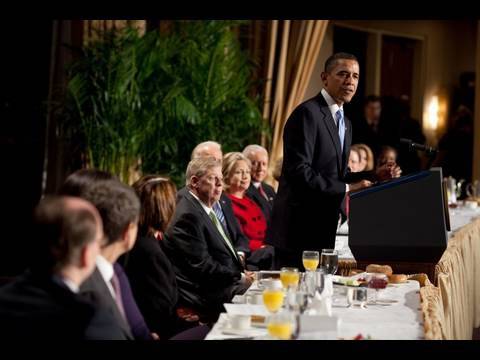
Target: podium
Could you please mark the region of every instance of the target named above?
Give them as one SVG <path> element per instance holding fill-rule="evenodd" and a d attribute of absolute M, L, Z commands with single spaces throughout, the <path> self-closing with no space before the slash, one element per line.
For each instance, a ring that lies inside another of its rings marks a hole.
<path fill-rule="evenodd" d="M 447 247 L 447 225 L 449 221 L 448 207 L 444 192 L 441 168 L 432 168 L 431 170 L 423 171 L 391 180 L 351 194 L 350 198 L 349 239 L 349 246 L 357 262 L 363 264 L 373 263 L 426 264 L 436 264 Z"/>

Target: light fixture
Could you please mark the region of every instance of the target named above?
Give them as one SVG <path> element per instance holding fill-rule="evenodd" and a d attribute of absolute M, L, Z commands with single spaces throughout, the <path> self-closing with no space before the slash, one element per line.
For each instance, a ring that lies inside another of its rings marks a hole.
<path fill-rule="evenodd" d="M 428 129 L 433 130 L 437 130 L 439 123 L 439 100 L 438 96 L 434 95 L 432 97 L 428 106 L 427 115 L 427 119 Z"/>

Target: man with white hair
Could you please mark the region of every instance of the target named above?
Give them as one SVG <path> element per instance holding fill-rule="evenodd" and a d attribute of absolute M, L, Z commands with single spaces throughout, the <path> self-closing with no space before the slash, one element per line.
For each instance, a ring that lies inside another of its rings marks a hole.
<path fill-rule="evenodd" d="M 179 200 L 172 222 L 166 232 L 163 243 L 165 251 L 171 260 L 176 275 L 179 289 L 180 301 L 207 316 L 217 317 L 223 309 L 223 303 L 231 301 L 234 295 L 244 293 L 253 281 L 253 274 L 243 270 L 243 266 L 232 241 L 213 210 L 213 205 L 219 200 L 223 187 L 223 179 L 220 162 L 211 157 L 192 159 L 187 168 L 186 175 L 188 192 Z"/>
<path fill-rule="evenodd" d="M 233 212 L 231 201 L 227 195 L 222 192 L 219 200 L 213 204 L 213 210 L 215 213 L 224 229 L 228 234 L 233 243 L 236 250 L 243 264 L 250 253 L 249 242 L 248 238 L 244 235 L 238 222 Z M 193 150 L 191 156 L 191 160 L 201 158 L 211 157 L 222 163 L 223 158 L 223 154 L 221 146 L 218 142 L 212 141 L 206 141 L 197 145 Z M 188 187 L 184 187 L 177 192 L 177 205 L 188 192 Z"/>
<path fill-rule="evenodd" d="M 205 157 L 213 157 L 218 160 L 222 161 L 223 154 L 222 151 L 221 146 L 218 142 L 212 141 L 206 141 L 199 144 L 194 148 L 192 152 L 191 157 L 192 160 L 196 158 Z"/>
<path fill-rule="evenodd" d="M 252 180 L 249 188 L 246 193 L 248 197 L 254 200 L 262 210 L 267 221 L 269 225 L 275 194 L 274 188 L 264 182 L 264 181 L 267 176 L 269 157 L 267 150 L 261 146 L 256 144 L 252 144 L 245 147 L 243 154 L 250 160 L 252 165 L 251 172 L 251 176 Z"/>

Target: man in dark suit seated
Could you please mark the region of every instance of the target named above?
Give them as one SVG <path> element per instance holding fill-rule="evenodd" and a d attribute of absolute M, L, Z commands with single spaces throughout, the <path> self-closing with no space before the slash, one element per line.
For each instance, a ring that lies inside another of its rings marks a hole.
<path fill-rule="evenodd" d="M 79 287 L 95 268 L 95 261 L 103 235 L 102 221 L 95 207 L 87 201 L 72 197 L 52 197 L 43 199 L 36 209 L 34 217 L 35 225 L 31 232 L 36 238 L 32 249 L 32 264 L 29 270 L 13 282 L 0 289 L 0 335 L 2 339 L 43 339 L 48 341 L 91 339 L 124 339 L 123 334 L 110 313 L 96 304 L 78 295 Z"/>
<path fill-rule="evenodd" d="M 213 205 L 219 200 L 223 190 L 221 163 L 212 157 L 192 159 L 187 168 L 186 175 L 188 192 L 179 200 L 174 217 L 166 233 L 162 244 L 173 265 L 176 274 L 179 291 L 180 301 L 204 314 L 213 321 L 223 309 L 223 303 L 231 301 L 234 295 L 244 293 L 253 281 L 253 274 L 244 270 L 238 255 L 228 234 L 221 224 L 213 209 Z"/>
<path fill-rule="evenodd" d="M 120 256 L 130 250 L 135 243 L 138 227 L 138 219 L 140 211 L 140 202 L 133 189 L 117 180 L 106 180 L 90 185 L 81 196 L 89 201 L 99 210 L 104 226 L 105 238 L 101 248 L 100 253 L 96 260 L 96 267 L 92 275 L 81 285 L 81 291 L 85 296 L 89 296 L 93 293 L 100 297 L 105 305 L 117 320 L 124 332 L 127 338 L 132 339 L 133 337 L 124 306 L 122 298 L 121 286 L 117 275 L 114 270 L 114 264 Z"/>
<path fill-rule="evenodd" d="M 255 201 L 259 206 L 264 214 L 267 224 L 269 224 L 271 216 L 271 212 L 275 196 L 275 192 L 274 188 L 263 181 L 266 179 L 269 163 L 269 157 L 266 149 L 259 145 L 252 144 L 247 146 L 243 151 L 243 154 L 250 160 L 252 165 L 251 172 L 251 183 L 246 193 L 248 197 Z"/>
<path fill-rule="evenodd" d="M 219 200 L 213 205 L 213 209 L 223 227 L 230 237 L 243 265 L 246 263 L 246 258 L 250 255 L 249 240 L 243 233 L 237 219 L 234 214 L 230 198 L 223 192 L 222 193 Z M 212 141 L 207 141 L 199 144 L 194 148 L 191 155 L 191 159 L 206 157 L 213 157 L 222 164 L 223 152 L 219 143 Z M 186 186 L 177 192 L 177 204 L 183 196 L 188 193 L 189 189 Z"/>

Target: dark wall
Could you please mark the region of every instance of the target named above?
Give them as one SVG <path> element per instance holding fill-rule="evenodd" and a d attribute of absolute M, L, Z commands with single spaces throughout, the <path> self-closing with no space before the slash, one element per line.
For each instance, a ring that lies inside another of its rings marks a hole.
<path fill-rule="evenodd" d="M 341 52 L 345 52 L 350 53 L 356 56 L 358 60 L 360 68 L 360 81 L 359 81 L 356 93 L 352 100 L 349 104 L 345 104 L 345 114 L 351 119 L 361 117 L 363 114 L 363 99 L 369 94 L 365 94 L 366 78 L 373 75 L 366 73 L 367 40 L 368 34 L 364 32 L 336 26 L 334 29 L 333 43 L 334 47 L 334 53 Z"/>
<path fill-rule="evenodd" d="M 12 22 L 2 21 L 0 25 L 2 33 L 2 54 L 0 58 L 0 69 L 2 81 L 0 85 L 0 152 L 2 168 L 1 183 L 1 199 L 0 203 L 2 223 L 0 261 L 0 275 L 11 275 L 20 272 L 26 264 L 26 253 L 28 249 L 28 241 L 36 237 L 31 232 L 31 213 L 41 195 L 43 152 L 45 137 L 45 103 L 48 93 L 49 68 L 52 32 L 52 21 L 44 20 L 18 21 Z"/>

